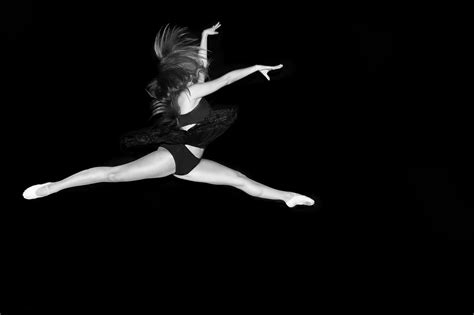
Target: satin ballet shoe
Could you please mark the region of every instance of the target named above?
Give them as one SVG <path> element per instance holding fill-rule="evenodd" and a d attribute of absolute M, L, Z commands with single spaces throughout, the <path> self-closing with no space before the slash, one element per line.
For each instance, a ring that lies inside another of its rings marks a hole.
<path fill-rule="evenodd" d="M 49 195 L 49 188 L 48 190 L 48 194 L 43 196 L 40 196 L 35 193 L 42 187 L 51 183 L 52 182 L 47 182 L 49 183 L 40 184 L 31 186 L 28 188 L 23 192 L 23 196 L 24 198 L 29 200 L 39 198 L 44 197 Z"/>
<path fill-rule="evenodd" d="M 297 194 L 285 202 L 288 207 L 292 208 L 296 206 L 296 205 L 300 205 L 311 206 L 315 204 L 315 201 L 312 199 L 308 197 L 303 195 Z"/>

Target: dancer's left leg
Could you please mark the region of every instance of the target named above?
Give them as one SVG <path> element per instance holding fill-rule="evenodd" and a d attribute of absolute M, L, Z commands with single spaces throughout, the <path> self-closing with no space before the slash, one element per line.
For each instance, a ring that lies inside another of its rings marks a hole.
<path fill-rule="evenodd" d="M 296 205 L 313 205 L 314 201 L 310 198 L 293 192 L 280 190 L 275 189 L 260 183 L 249 178 L 240 172 L 210 160 L 206 159 L 202 159 L 196 167 L 189 173 L 185 175 L 174 175 L 179 178 L 191 181 L 207 183 L 217 185 L 230 185 L 243 191 L 252 196 L 261 198 L 284 201 L 289 207 L 293 207 Z"/>

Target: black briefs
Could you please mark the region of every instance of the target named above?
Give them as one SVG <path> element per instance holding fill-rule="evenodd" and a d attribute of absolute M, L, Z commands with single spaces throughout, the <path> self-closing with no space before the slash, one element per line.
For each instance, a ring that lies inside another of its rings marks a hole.
<path fill-rule="evenodd" d="M 200 159 L 195 156 L 184 144 L 163 144 L 161 146 L 168 150 L 174 158 L 176 167 L 175 174 L 178 175 L 186 175 L 199 164 Z"/>

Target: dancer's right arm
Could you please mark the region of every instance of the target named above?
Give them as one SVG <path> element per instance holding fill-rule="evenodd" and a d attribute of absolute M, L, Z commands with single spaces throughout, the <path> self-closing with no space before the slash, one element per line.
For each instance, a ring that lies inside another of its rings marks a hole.
<path fill-rule="evenodd" d="M 273 70 L 279 69 L 283 67 L 283 65 L 271 66 L 256 65 L 249 67 L 231 71 L 220 77 L 216 79 L 207 82 L 201 83 L 197 83 L 189 87 L 190 98 L 194 99 L 201 98 L 214 92 L 225 86 L 235 82 L 255 72 L 260 71 L 269 81 L 268 71 Z"/>

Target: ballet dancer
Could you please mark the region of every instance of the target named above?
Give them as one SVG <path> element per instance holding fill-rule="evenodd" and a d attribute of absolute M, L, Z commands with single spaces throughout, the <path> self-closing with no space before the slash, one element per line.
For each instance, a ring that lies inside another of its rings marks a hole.
<path fill-rule="evenodd" d="M 270 81 L 269 72 L 282 68 L 283 65 L 272 66 L 256 65 L 231 71 L 211 81 L 208 75 L 207 41 L 209 36 L 218 34 L 221 23 L 217 24 L 203 31 L 200 42 L 189 34 L 187 28 L 166 26 L 159 31 L 155 39 L 154 48 L 158 61 L 158 74 L 147 87 L 147 92 L 151 96 L 152 126 L 122 137 L 121 144 L 125 148 L 129 148 L 152 145 L 156 148 L 150 153 L 129 163 L 112 167 L 95 167 L 81 171 L 61 180 L 32 186 L 23 191 L 23 197 L 28 200 L 47 196 L 68 188 L 105 182 L 112 183 L 134 181 L 173 175 L 179 179 L 216 185 L 229 185 L 241 190 L 250 195 L 261 198 L 284 201 L 289 208 L 299 205 L 311 206 L 315 203 L 311 198 L 294 192 L 274 189 L 251 179 L 242 173 L 211 160 L 202 158 L 204 151 L 208 144 L 227 130 L 237 117 L 236 107 L 213 109 L 206 100 L 206 96 L 222 88 L 256 72 L 263 74 Z"/>

